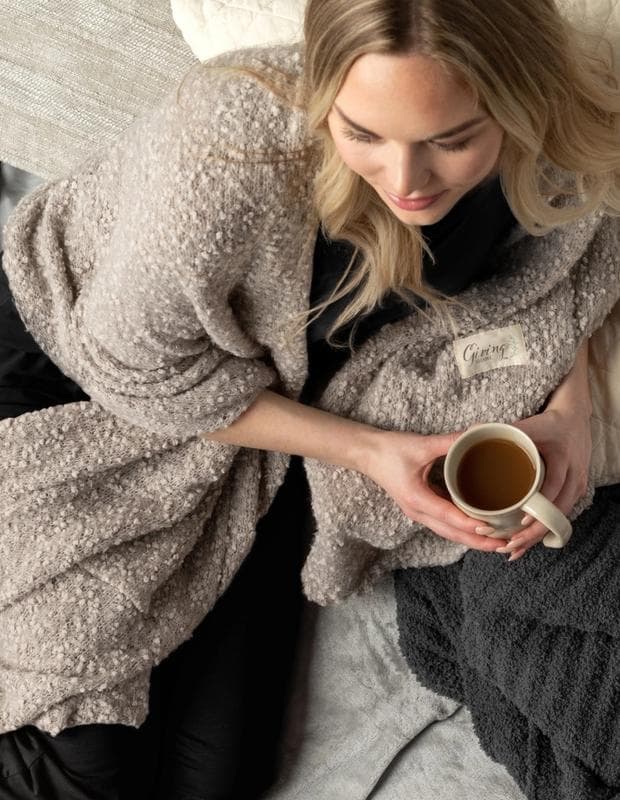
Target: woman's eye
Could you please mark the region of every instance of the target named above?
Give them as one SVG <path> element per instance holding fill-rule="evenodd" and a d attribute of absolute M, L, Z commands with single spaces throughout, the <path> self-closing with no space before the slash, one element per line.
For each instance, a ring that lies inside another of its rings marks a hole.
<path fill-rule="evenodd" d="M 352 141 L 363 143 L 372 143 L 375 139 L 367 134 L 361 133 L 349 128 L 343 128 L 342 133 L 344 137 Z M 433 143 L 435 147 L 448 152 L 455 152 L 464 150 L 468 147 L 471 140 L 471 138 L 470 138 L 454 144 L 442 144 L 438 142 Z"/>
<path fill-rule="evenodd" d="M 349 128 L 343 128 L 342 131 L 344 137 L 352 141 L 368 143 L 372 142 L 374 140 L 369 135 L 357 132 Z"/>
<path fill-rule="evenodd" d="M 455 144 L 442 144 L 435 142 L 435 146 L 442 150 L 453 152 L 462 150 L 466 149 L 472 139 L 467 139 L 462 141 Z"/>

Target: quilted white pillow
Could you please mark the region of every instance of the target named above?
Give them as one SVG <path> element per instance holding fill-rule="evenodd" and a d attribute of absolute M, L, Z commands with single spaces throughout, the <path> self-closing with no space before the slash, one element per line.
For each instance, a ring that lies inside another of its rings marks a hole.
<path fill-rule="evenodd" d="M 205 60 L 222 52 L 252 46 L 293 42 L 302 38 L 303 17 L 305 0 L 171 0 L 172 14 L 175 22 L 198 59 Z"/>
<path fill-rule="evenodd" d="M 616 71 L 620 74 L 620 0 L 556 0 L 557 7 L 572 21 L 579 27 L 595 34 L 604 36 L 612 45 L 614 52 Z"/>
<path fill-rule="evenodd" d="M 303 17 L 305 0 L 171 0 L 172 14 L 175 22 L 198 59 L 203 60 L 226 51 L 244 47 L 296 41 L 302 38 Z M 616 63 L 620 72 L 620 0 L 557 0 L 559 8 L 569 17 L 585 28 L 596 33 L 601 33 L 611 40 L 615 50 Z"/>

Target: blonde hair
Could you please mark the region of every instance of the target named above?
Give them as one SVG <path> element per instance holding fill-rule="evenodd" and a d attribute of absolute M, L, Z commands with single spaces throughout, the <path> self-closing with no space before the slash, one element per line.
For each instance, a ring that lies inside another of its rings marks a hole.
<path fill-rule="evenodd" d="M 603 205 L 610 214 L 620 213 L 620 93 L 613 69 L 613 53 L 597 53 L 604 42 L 571 26 L 560 14 L 553 0 L 308 0 L 305 16 L 305 104 L 311 133 L 315 136 L 322 155 L 315 186 L 315 205 L 327 236 L 351 242 L 360 258 L 352 259 L 345 274 L 330 297 L 304 314 L 306 326 L 331 303 L 357 289 L 354 296 L 331 327 L 329 335 L 361 313 L 374 308 L 389 289 L 406 299 L 408 290 L 424 300 L 441 315 L 447 299 L 423 285 L 422 270 L 425 245 L 420 229 L 400 223 L 366 182 L 348 168 L 340 158 L 327 127 L 326 118 L 354 60 L 367 53 L 420 54 L 434 58 L 473 90 L 480 105 L 506 131 L 499 164 L 501 187 L 516 218 L 532 235 L 543 235 L 551 229 L 578 219 Z"/>
<path fill-rule="evenodd" d="M 209 65 L 210 69 L 238 72 L 259 82 L 290 105 L 302 108 L 307 114 L 314 162 L 319 161 L 313 201 L 326 236 L 353 244 L 354 253 L 340 281 L 327 299 L 289 320 L 286 326 L 296 337 L 331 304 L 352 293 L 352 297 L 329 330 L 327 339 L 332 343 L 335 332 L 361 314 L 376 307 L 390 290 L 408 302 L 422 301 L 453 329 L 449 306 L 458 302 L 423 284 L 423 251 L 432 259 L 420 228 L 399 222 L 372 188 L 342 161 L 327 128 L 327 117 L 351 66 L 360 56 L 370 53 L 401 55 L 418 54 L 433 58 L 472 91 L 480 107 L 498 123 L 505 133 L 498 166 L 502 188 L 513 214 L 527 231 L 537 237 L 603 207 L 611 215 L 620 215 L 620 90 L 614 70 L 613 51 L 606 40 L 576 28 L 560 14 L 554 0 L 307 0 L 304 28 L 305 52 L 302 82 L 256 59 L 253 66 Z"/>

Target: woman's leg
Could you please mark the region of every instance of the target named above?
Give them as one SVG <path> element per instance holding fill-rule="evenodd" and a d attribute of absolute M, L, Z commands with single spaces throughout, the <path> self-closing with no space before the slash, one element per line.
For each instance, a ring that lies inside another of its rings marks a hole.
<path fill-rule="evenodd" d="M 162 769 L 155 800 L 255 800 L 275 779 L 284 718 L 296 648 L 302 601 L 300 573 L 304 555 L 304 538 L 301 527 L 309 521 L 308 489 L 300 459 L 295 459 L 267 515 L 258 523 L 256 543 L 228 590 L 196 630 L 193 636 L 159 666 L 167 672 L 166 719 Z"/>
<path fill-rule="evenodd" d="M 133 729 L 118 725 L 84 725 L 66 729 L 55 737 L 30 726 L 0 735 L 0 800 L 119 800 L 118 772 L 131 744 Z M 64 376 L 41 350 L 23 325 L 13 301 L 5 274 L 2 270 L 0 253 L 0 418 L 15 417 L 27 412 L 88 398 L 77 385 Z"/>
<path fill-rule="evenodd" d="M 29 726 L 0 736 L 0 800 L 98 800 L 122 800 L 119 787 L 119 772 L 135 734 L 134 729 L 119 725 L 85 725 L 63 730 L 56 737 Z"/>

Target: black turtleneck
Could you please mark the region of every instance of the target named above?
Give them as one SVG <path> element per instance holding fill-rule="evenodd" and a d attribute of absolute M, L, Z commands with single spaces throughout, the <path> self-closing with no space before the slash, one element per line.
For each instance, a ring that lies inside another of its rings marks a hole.
<path fill-rule="evenodd" d="M 424 253 L 423 278 L 428 285 L 448 295 L 456 295 L 475 282 L 491 277 L 490 253 L 508 236 L 516 221 L 506 201 L 497 177 L 481 184 L 462 198 L 446 216 L 434 225 L 424 226 L 422 232 L 435 259 L 434 263 Z M 349 348 L 333 348 L 324 340 L 331 326 L 350 299 L 350 295 L 331 305 L 307 328 L 309 373 L 301 398 L 302 402 L 310 402 L 316 398 L 333 375 L 345 362 L 351 354 Z M 315 247 L 310 302 L 312 306 L 324 299 L 332 292 L 347 266 L 353 253 L 353 247 L 348 242 L 328 240 L 319 229 Z M 382 300 L 380 305 L 337 331 L 335 338 L 337 342 L 347 342 L 352 327 L 354 345 L 359 346 L 385 324 L 404 318 L 416 310 L 415 297 L 409 304 L 391 291 Z"/>

